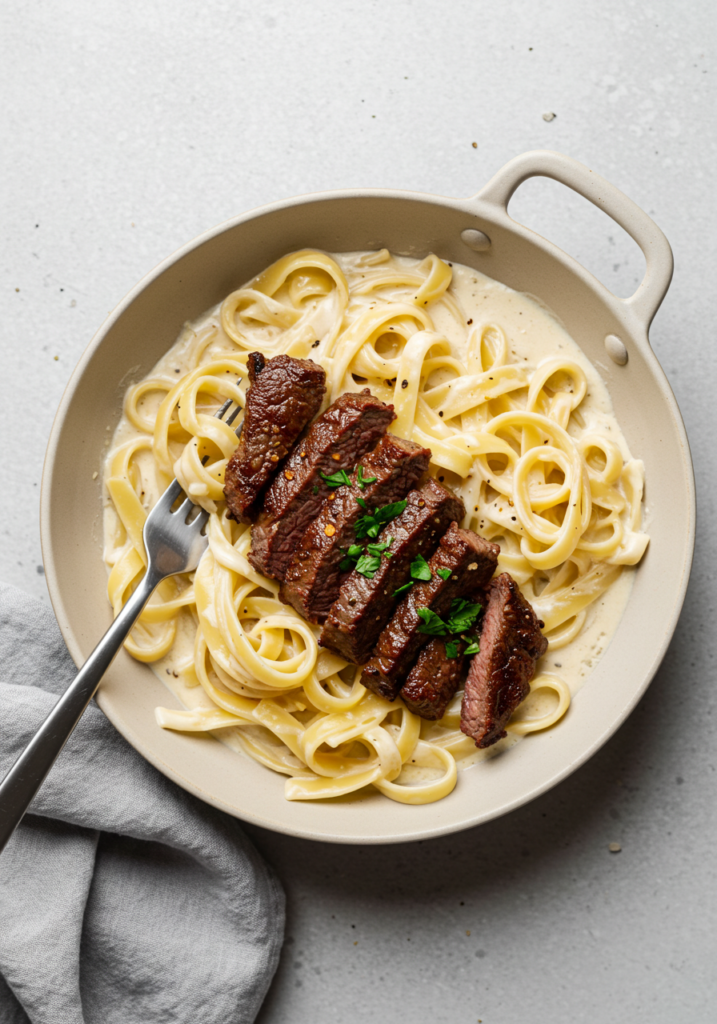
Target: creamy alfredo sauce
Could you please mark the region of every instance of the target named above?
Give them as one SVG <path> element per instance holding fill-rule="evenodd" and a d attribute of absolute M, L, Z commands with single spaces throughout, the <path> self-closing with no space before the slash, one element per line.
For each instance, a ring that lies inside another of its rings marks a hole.
<path fill-rule="evenodd" d="M 586 426 L 608 435 L 619 447 L 627 461 L 631 456 L 615 416 L 606 386 L 586 356 L 552 314 L 529 295 L 518 293 L 473 269 L 453 263 L 453 278 L 449 291 L 468 322 L 499 324 L 508 338 L 511 361 L 531 372 L 545 358 L 562 354 L 580 365 L 588 380 L 588 392 L 579 408 Z M 538 671 L 556 675 L 566 682 L 573 696 L 580 689 L 610 642 L 626 605 L 634 578 L 634 569 L 626 566 L 617 580 L 588 607 L 586 621 L 578 637 L 556 651 L 549 649 L 538 665 Z M 196 622 L 189 611 L 181 614 L 175 643 L 167 656 L 151 665 L 153 671 L 187 709 L 214 706 L 201 687 L 186 685 L 181 671 L 192 663 Z M 157 363 L 150 376 L 178 380 L 189 371 L 185 352 L 205 325 L 219 322 L 219 306 L 186 325 L 174 346 Z M 466 342 L 457 329 L 455 317 L 445 304 L 438 303 L 429 311 L 436 331 L 448 337 L 460 358 Z M 544 717 L 557 698 L 543 689 L 530 696 L 517 713 L 518 718 Z M 316 303 L 315 311 L 308 320 L 320 339 L 334 316 L 330 297 Z M 351 285 L 364 276 L 367 268 L 356 263 L 365 253 L 333 255 Z M 150 453 L 137 459 L 142 475 L 144 504 L 149 509 L 159 497 L 154 491 Z M 498 754 L 522 738 L 511 734 L 487 751 L 476 751 L 458 761 L 461 768 Z M 115 432 L 110 449 L 141 434 L 124 414 Z M 138 405 L 150 419 L 156 414 L 162 395 L 152 391 Z M 237 352 L 219 328 L 219 340 L 207 350 L 214 356 Z M 105 536 L 111 535 L 117 520 L 111 502 L 105 497 Z M 232 729 L 214 733 L 215 737 L 241 753 Z M 376 299 L 371 294 L 352 297 L 352 309 L 370 306 Z M 391 257 L 394 266 L 415 267 L 420 261 L 403 257 Z M 431 772 L 430 768 L 413 769 L 416 781 Z M 407 781 L 413 776 L 410 766 L 403 767 Z M 439 724 L 428 728 L 437 735 L 442 732 Z M 447 483 L 456 486 L 449 473 L 445 474 Z M 459 695 L 450 707 L 456 712 Z M 105 479 L 108 471 L 109 456 L 105 464 Z"/>

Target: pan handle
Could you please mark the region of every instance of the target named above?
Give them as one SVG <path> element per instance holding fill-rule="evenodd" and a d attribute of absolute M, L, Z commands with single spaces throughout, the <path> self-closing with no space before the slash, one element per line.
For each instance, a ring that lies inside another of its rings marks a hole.
<path fill-rule="evenodd" d="M 632 296 L 621 301 L 638 317 L 647 331 L 669 287 L 673 271 L 673 255 L 667 239 L 650 217 L 616 187 L 581 163 L 560 153 L 546 150 L 538 150 L 525 153 L 508 162 L 474 198 L 499 207 L 506 213 L 509 201 L 518 187 L 529 178 L 539 176 L 548 177 L 574 190 L 606 213 L 632 237 L 643 252 L 646 262 L 646 273 L 640 285 Z"/>

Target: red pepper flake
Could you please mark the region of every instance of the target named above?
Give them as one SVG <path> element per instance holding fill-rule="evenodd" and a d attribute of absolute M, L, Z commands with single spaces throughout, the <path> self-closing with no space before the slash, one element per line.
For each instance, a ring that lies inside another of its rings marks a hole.
<path fill-rule="evenodd" d="M 335 534 L 336 528 L 331 523 L 325 526 L 324 532 L 326 536 L 331 537 Z"/>
<path fill-rule="evenodd" d="M 279 461 L 279 456 L 275 453 L 270 456 L 270 461 L 275 462 Z"/>
<path fill-rule="evenodd" d="M 336 461 L 340 461 L 341 455 L 340 457 L 340 453 L 333 453 L 331 457 L 332 457 L 332 459 Z"/>
<path fill-rule="evenodd" d="M 289 470 L 285 470 L 284 474 L 286 479 L 291 480 L 295 477 L 293 472 Z"/>

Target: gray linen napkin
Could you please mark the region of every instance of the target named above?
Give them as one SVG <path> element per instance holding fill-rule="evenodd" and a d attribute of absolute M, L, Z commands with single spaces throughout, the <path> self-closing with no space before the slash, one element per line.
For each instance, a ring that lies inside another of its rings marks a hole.
<path fill-rule="evenodd" d="M 127 744 L 93 703 L 87 711 L 0 860 L 0 1022 L 8 1024 L 152 1024 L 243 1024 L 254 1020 L 276 969 L 283 937 L 284 897 L 279 884 L 232 818 L 201 803 L 162 776 Z M 0 584 L 0 775 L 4 775 L 76 671 L 51 611 L 16 589 Z"/>

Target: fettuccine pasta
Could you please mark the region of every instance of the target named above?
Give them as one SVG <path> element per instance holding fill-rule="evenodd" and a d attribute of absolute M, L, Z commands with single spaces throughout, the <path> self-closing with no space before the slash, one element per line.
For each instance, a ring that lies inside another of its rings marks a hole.
<path fill-rule="evenodd" d="M 290 801 L 337 797 L 371 786 L 392 800 L 417 804 L 442 799 L 456 786 L 458 768 L 500 751 L 528 733 L 552 726 L 567 712 L 571 696 L 604 646 L 624 604 L 628 568 L 639 561 L 649 540 L 642 529 L 643 464 L 631 457 L 597 373 L 561 327 L 534 302 L 466 267 L 451 266 L 433 254 L 420 261 L 379 252 L 336 256 L 305 249 L 282 258 L 187 329 L 151 374 L 127 390 L 122 418 L 106 461 L 105 559 L 109 568 L 108 595 L 116 615 L 146 568 L 142 531 L 149 510 L 175 475 L 188 495 L 209 512 L 208 548 L 196 572 L 164 581 L 146 608 L 125 645 L 134 658 L 150 663 L 180 698 L 183 709 L 157 708 L 157 721 L 162 728 L 213 734 L 286 778 L 285 793 Z M 226 398 L 244 408 L 249 352 L 312 358 L 327 371 L 326 406 L 342 393 L 365 389 L 396 408 L 391 431 L 432 450 L 431 473 L 462 496 L 468 513 L 463 525 L 500 544 L 499 571 L 509 571 L 544 622 L 550 645 L 527 699 L 508 727 L 509 737 L 482 753 L 459 731 L 460 692 L 439 723 L 422 721 L 397 700 L 393 704 L 367 691 L 360 683 L 361 670 L 318 646 L 319 630 L 278 600 L 278 584 L 258 574 L 247 561 L 252 529 L 226 518 L 223 494 L 224 470 L 237 442 L 234 429 L 214 416 Z"/>

